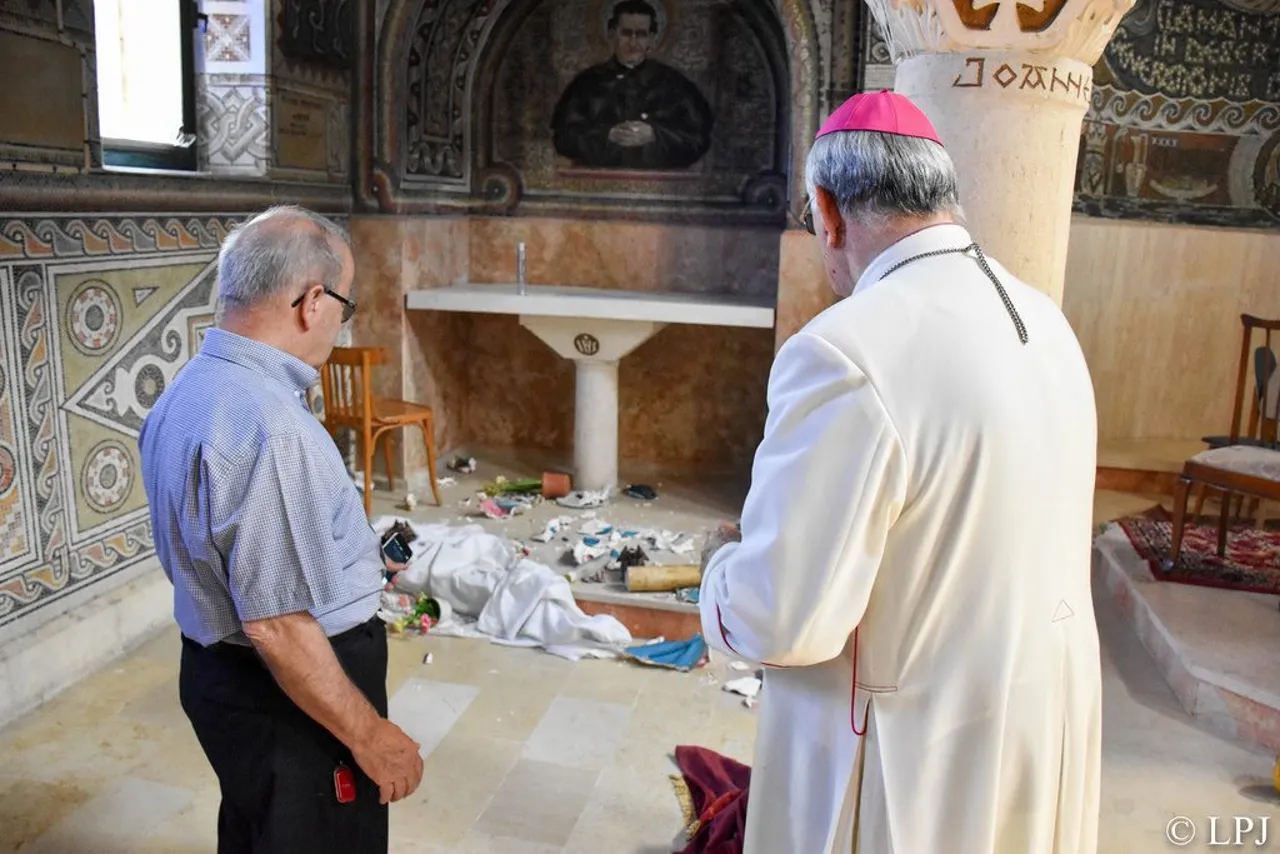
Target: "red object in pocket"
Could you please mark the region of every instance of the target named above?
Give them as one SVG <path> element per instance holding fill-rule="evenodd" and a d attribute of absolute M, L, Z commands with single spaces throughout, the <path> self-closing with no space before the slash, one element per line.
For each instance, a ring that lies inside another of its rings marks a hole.
<path fill-rule="evenodd" d="M 343 804 L 353 803 L 356 798 L 356 792 L 354 776 L 350 768 L 341 764 L 335 769 L 334 776 L 335 793 L 338 803 Z"/>

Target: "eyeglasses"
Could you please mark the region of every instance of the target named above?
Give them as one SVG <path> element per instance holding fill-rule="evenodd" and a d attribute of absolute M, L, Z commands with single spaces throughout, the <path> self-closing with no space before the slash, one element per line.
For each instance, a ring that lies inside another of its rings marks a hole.
<path fill-rule="evenodd" d="M 806 202 L 803 215 L 803 223 L 809 234 L 816 235 L 812 206 L 812 200 L 810 197 Z"/>
<path fill-rule="evenodd" d="M 355 313 L 357 306 L 356 302 L 340 295 L 328 287 L 324 287 L 323 292 L 343 304 L 342 321 L 344 323 L 349 322 Z M 307 296 L 305 292 L 292 302 L 290 307 L 297 308 Z"/>

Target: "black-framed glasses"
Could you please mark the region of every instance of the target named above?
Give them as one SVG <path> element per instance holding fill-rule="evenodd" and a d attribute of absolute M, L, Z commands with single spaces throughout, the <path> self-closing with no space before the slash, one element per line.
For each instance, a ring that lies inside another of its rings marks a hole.
<path fill-rule="evenodd" d="M 356 311 L 357 303 L 339 294 L 327 287 L 324 287 L 323 292 L 343 304 L 342 320 L 343 324 L 351 320 Z M 290 307 L 297 308 L 307 296 L 305 292 L 292 302 Z"/>
<path fill-rule="evenodd" d="M 809 234 L 816 235 L 812 206 L 812 198 L 807 198 L 802 218 L 805 227 Z"/>

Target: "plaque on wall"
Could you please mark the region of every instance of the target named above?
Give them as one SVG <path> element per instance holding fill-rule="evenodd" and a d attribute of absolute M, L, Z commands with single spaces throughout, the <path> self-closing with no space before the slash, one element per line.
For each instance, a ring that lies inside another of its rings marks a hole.
<path fill-rule="evenodd" d="M 1280 2 L 1276 0 L 1140 0 L 1122 22 L 1095 69 L 1093 101 L 1082 127 L 1076 186 L 1076 210 L 1098 216 L 1229 226 L 1272 227 L 1280 226 Z"/>
<path fill-rule="evenodd" d="M 277 41 L 281 52 L 290 59 L 316 63 L 347 71 L 352 67 L 354 51 L 354 10 L 357 0 L 282 0 L 278 17 L 279 35 Z"/>

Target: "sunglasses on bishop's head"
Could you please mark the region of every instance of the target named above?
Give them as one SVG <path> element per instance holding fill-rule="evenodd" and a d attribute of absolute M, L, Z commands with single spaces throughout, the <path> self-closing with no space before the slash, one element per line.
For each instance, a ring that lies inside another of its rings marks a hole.
<path fill-rule="evenodd" d="M 324 293 L 343 304 L 342 316 L 341 320 L 344 323 L 348 322 L 354 315 L 358 304 L 354 301 L 342 296 L 326 286 L 323 290 Z M 292 302 L 290 307 L 297 308 L 307 296 L 305 292 Z"/>

